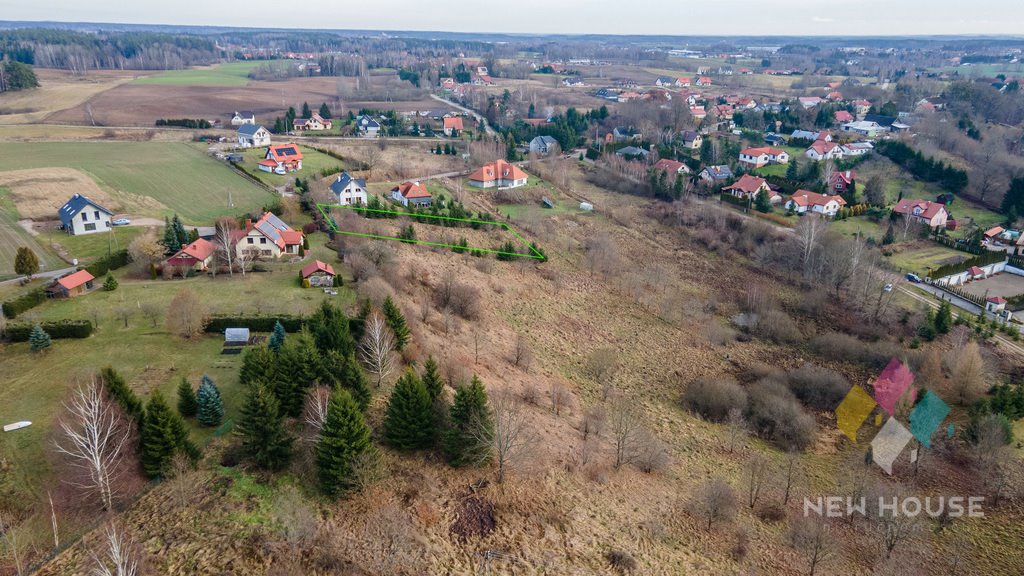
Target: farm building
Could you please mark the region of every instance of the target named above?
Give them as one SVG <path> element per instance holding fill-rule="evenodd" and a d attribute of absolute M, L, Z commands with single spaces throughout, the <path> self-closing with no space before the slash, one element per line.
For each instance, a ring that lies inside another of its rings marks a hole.
<path fill-rule="evenodd" d="M 179 252 L 175 254 L 166 261 L 166 264 L 174 268 L 187 268 L 199 271 L 206 271 L 213 260 L 216 249 L 215 244 L 201 238 L 183 247 Z"/>
<path fill-rule="evenodd" d="M 334 285 L 335 273 L 332 266 L 319 260 L 315 260 L 301 269 L 301 277 L 303 281 L 307 281 L 311 287 L 330 287 Z"/>
<path fill-rule="evenodd" d="M 342 205 L 361 205 L 367 203 L 367 195 L 365 179 L 352 177 L 347 172 L 343 172 L 330 187 L 331 191 L 338 199 L 338 203 Z"/>
<path fill-rule="evenodd" d="M 111 220 L 112 212 L 80 194 L 75 194 L 61 208 L 58 213 L 63 228 L 69 235 L 78 235 L 89 234 L 97 232 L 107 231 L 112 227 Z"/>
<path fill-rule="evenodd" d="M 527 175 L 521 168 L 500 159 L 483 166 L 469 176 L 469 184 L 474 187 L 483 188 L 497 187 L 502 188 L 514 188 L 525 185 L 528 179 Z"/>
<path fill-rule="evenodd" d="M 264 159 L 258 163 L 259 169 L 266 172 L 270 172 L 282 175 L 290 172 L 294 172 L 302 169 L 303 154 L 297 145 L 293 143 L 268 146 Z"/>
<path fill-rule="evenodd" d="M 94 278 L 92 274 L 85 270 L 80 270 L 60 278 L 53 282 L 46 290 L 48 297 L 55 298 L 68 298 L 81 295 L 92 289 L 94 285 Z"/>
<path fill-rule="evenodd" d="M 410 204 L 417 206 L 430 206 L 432 201 L 431 195 L 424 185 L 418 181 L 407 181 L 392 189 L 392 198 L 406 206 Z"/>
<path fill-rule="evenodd" d="M 271 142 L 271 135 L 269 131 L 261 125 L 251 124 L 242 124 L 237 131 L 237 141 L 239 146 L 247 148 L 254 147 L 269 146 Z"/>

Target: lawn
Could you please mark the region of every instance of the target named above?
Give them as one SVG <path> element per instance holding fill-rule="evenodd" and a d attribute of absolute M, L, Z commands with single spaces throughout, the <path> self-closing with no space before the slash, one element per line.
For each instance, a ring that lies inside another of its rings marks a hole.
<path fill-rule="evenodd" d="M 76 258 L 81 262 L 88 262 L 107 255 L 111 252 L 124 249 L 138 236 L 146 231 L 148 227 L 140 226 L 129 226 L 125 227 L 113 227 L 109 233 L 101 233 L 73 236 L 56 231 L 47 240 L 61 245 L 71 257 Z"/>
<path fill-rule="evenodd" d="M 969 258 L 969 254 L 926 241 L 923 241 L 915 245 L 909 245 L 889 257 L 890 262 L 901 272 L 908 271 L 924 276 L 929 270 L 957 260 L 963 260 Z"/>
<path fill-rule="evenodd" d="M 0 482 L 0 489 L 14 495 L 28 486 L 40 486 L 39 477 L 49 474 L 45 446 L 51 437 L 52 424 L 69 389 L 108 364 L 118 369 L 136 391 L 145 396 L 158 387 L 173 402 L 177 383 L 183 375 L 197 386 L 200 375 L 208 374 L 220 388 L 226 408 L 225 422 L 236 416 L 242 400 L 237 378 L 240 356 L 221 355 L 222 337 L 214 334 L 187 341 L 167 333 L 162 315 L 174 295 L 186 288 L 199 295 L 212 313 L 310 313 L 325 299 L 346 307 L 355 302 L 351 291 L 343 288 L 338 296 L 328 296 L 318 290 L 298 288 L 296 277 L 303 263 L 267 265 L 271 272 L 227 275 L 176 280 L 138 280 L 127 278 L 125 268 L 114 273 L 121 285 L 113 292 L 98 290 L 74 299 L 47 302 L 27 314 L 28 319 L 99 318 L 99 328 L 92 337 L 82 340 L 54 340 L 52 349 L 40 355 L 30 353 L 27 343 L 0 344 L 0 379 L 5 383 L 0 392 L 0 420 L 4 423 L 30 419 L 32 427 L 2 436 L 2 455 L 12 467 Z M 325 235 L 310 236 L 311 255 L 338 266 L 334 252 L 324 246 Z M 150 305 L 160 306 L 161 315 L 155 324 L 140 311 Z M 194 429 L 194 437 L 203 442 L 213 435 L 213 429 Z M 131 311 L 127 329 L 117 314 L 123 307 Z"/>
<path fill-rule="evenodd" d="M 236 174 L 224 164 L 208 156 L 199 148 L 183 143 L 143 142 L 34 142 L 16 144 L 0 142 L 0 171 L 30 168 L 69 167 L 85 172 L 119 203 L 124 213 L 161 218 L 178 213 L 187 224 L 208 225 L 217 217 L 258 209 L 273 199 L 267 192 Z"/>
<path fill-rule="evenodd" d="M 877 241 L 880 241 L 886 230 L 880 223 L 873 222 L 866 217 L 855 217 L 834 221 L 830 225 L 831 229 L 845 235 L 853 235 L 860 234 L 864 239 L 873 238 Z"/>
<path fill-rule="evenodd" d="M 145 84 L 193 86 L 234 87 L 245 86 L 250 82 L 247 74 L 262 63 L 253 61 L 239 61 L 210 66 L 198 67 L 182 70 L 170 70 L 151 76 L 134 80 L 135 84 Z"/>
<path fill-rule="evenodd" d="M 38 257 L 42 270 L 60 268 L 63 263 L 53 251 L 46 247 L 45 243 L 32 236 L 18 224 L 18 213 L 12 201 L 6 197 L 7 189 L 0 187 L 0 281 L 15 277 L 14 264 L 17 248 L 21 246 L 29 246 Z"/>
<path fill-rule="evenodd" d="M 335 173 L 348 168 L 345 162 L 324 154 L 306 146 L 299 146 L 303 155 L 302 170 L 285 175 L 281 175 L 260 171 L 257 165 L 265 156 L 266 148 L 258 148 L 248 149 L 243 152 L 245 160 L 244 165 L 245 169 L 263 182 L 273 187 L 277 187 L 292 183 L 295 177 L 305 178 L 315 178 L 320 176 L 322 170 L 329 169 Z"/>

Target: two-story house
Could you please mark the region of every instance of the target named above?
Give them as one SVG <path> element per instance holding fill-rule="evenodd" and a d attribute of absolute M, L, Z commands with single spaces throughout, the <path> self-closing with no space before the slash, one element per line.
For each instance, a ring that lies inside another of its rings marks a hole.
<path fill-rule="evenodd" d="M 366 204 L 368 199 L 367 195 L 365 179 L 359 178 L 354 178 L 346 172 L 342 172 L 330 186 L 331 191 L 337 198 L 340 205 L 362 205 Z"/>
<path fill-rule="evenodd" d="M 80 235 L 107 231 L 112 227 L 111 220 L 112 212 L 87 198 L 79 194 L 75 194 L 59 209 L 58 214 L 63 228 L 69 235 Z"/>

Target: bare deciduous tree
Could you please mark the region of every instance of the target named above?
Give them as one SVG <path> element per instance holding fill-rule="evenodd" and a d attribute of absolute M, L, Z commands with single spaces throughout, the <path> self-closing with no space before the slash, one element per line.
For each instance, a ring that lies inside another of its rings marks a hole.
<path fill-rule="evenodd" d="M 381 385 L 382 381 L 390 375 L 394 366 L 392 353 L 394 346 L 394 337 L 383 316 L 375 310 L 366 320 L 363 340 L 359 346 L 361 358 L 371 372 L 377 375 L 377 388 Z"/>
<path fill-rule="evenodd" d="M 957 352 L 953 365 L 952 374 L 950 380 L 951 385 L 960 405 L 966 405 L 974 401 L 986 389 L 986 367 L 977 343 L 971 340 Z"/>
<path fill-rule="evenodd" d="M 813 274 L 814 259 L 825 225 L 820 218 L 813 214 L 809 214 L 802 218 L 795 229 L 797 244 L 799 251 L 800 261 L 803 272 L 805 278 L 811 278 Z"/>
<path fill-rule="evenodd" d="M 727 482 L 718 476 L 704 482 L 694 494 L 690 503 L 693 513 L 706 520 L 706 527 L 709 532 L 715 522 L 729 519 L 735 514 L 737 498 L 735 492 Z"/>
<path fill-rule="evenodd" d="M 562 384 L 557 382 L 552 384 L 551 391 L 551 402 L 552 410 L 556 416 L 560 415 L 561 410 L 563 407 L 567 407 L 572 400 L 572 396 L 567 388 Z"/>
<path fill-rule="evenodd" d="M 103 558 L 93 554 L 93 558 L 96 565 L 91 572 L 90 576 L 135 576 L 138 572 L 138 563 L 133 547 L 133 542 L 123 531 L 119 531 L 113 524 L 105 529 L 104 535 L 106 540 Z"/>
<path fill-rule="evenodd" d="M 622 465 L 634 462 L 638 455 L 638 446 L 641 433 L 640 417 L 635 407 L 625 400 L 621 399 L 612 406 L 610 422 L 615 454 L 614 468 L 619 469 Z"/>
<path fill-rule="evenodd" d="M 761 454 L 755 452 L 748 460 L 746 465 L 745 478 L 747 482 L 748 494 L 748 504 L 751 509 L 755 507 L 771 471 L 768 460 Z"/>
<path fill-rule="evenodd" d="M 821 563 L 828 559 L 833 552 L 829 544 L 829 527 L 824 517 L 801 516 L 794 521 L 790 534 L 790 544 L 804 556 L 808 564 L 809 575 L 813 576 Z"/>
<path fill-rule="evenodd" d="M 519 333 L 516 338 L 514 351 L 513 352 L 513 365 L 516 367 L 521 367 L 528 370 L 532 358 L 532 354 L 528 342 L 523 334 Z"/>
<path fill-rule="evenodd" d="M 142 314 L 151 321 L 151 326 L 155 328 L 163 312 L 162 307 L 157 303 L 150 302 L 141 305 Z"/>
<path fill-rule="evenodd" d="M 72 482 L 93 493 L 99 500 L 103 510 L 112 510 L 115 493 L 114 483 L 122 469 L 120 459 L 131 434 L 130 426 L 120 418 L 114 406 L 106 398 L 100 385 L 93 380 L 79 387 L 64 405 L 65 414 L 60 424 L 61 437 L 57 444 L 58 452 L 70 458 L 73 466 L 85 470 L 84 480 Z"/>
<path fill-rule="evenodd" d="M 207 309 L 201 300 L 188 288 L 184 288 L 175 295 L 170 303 L 166 320 L 168 331 L 188 339 L 201 333 L 206 324 L 207 318 Z"/>
<path fill-rule="evenodd" d="M 234 223 L 233 219 L 221 219 L 217 221 L 216 230 L 216 235 L 214 241 L 219 258 L 223 261 L 229 272 L 233 277 L 233 272 L 235 256 L 235 245 L 233 241 Z"/>
<path fill-rule="evenodd" d="M 6 548 L 9 550 L 13 560 L 17 576 L 24 574 L 24 567 L 22 553 L 25 543 L 22 539 L 19 528 L 15 526 L 13 521 L 4 514 L 0 514 L 0 531 Z"/>
<path fill-rule="evenodd" d="M 489 430 L 478 426 L 471 432 L 477 442 L 489 447 L 498 468 L 497 475 L 497 483 L 503 483 L 508 472 L 517 468 L 530 453 L 536 439 L 520 401 L 506 390 L 492 396 L 490 400 L 493 417 L 493 429 Z M 488 451 L 481 451 L 482 455 Z"/>
<path fill-rule="evenodd" d="M 599 387 L 602 393 L 602 398 L 606 400 L 610 394 L 614 384 L 614 378 L 618 368 L 618 352 L 613 348 L 598 348 L 591 352 L 586 361 L 586 371 Z"/>
<path fill-rule="evenodd" d="M 737 440 L 746 439 L 749 432 L 749 427 L 741 409 L 734 407 L 728 410 L 727 419 L 727 423 L 729 434 L 729 453 L 733 453 Z"/>
<path fill-rule="evenodd" d="M 331 391 L 329 387 L 323 386 L 319 386 L 307 392 L 306 399 L 306 404 L 303 419 L 305 423 L 309 428 L 311 433 L 309 439 L 312 442 L 317 442 L 324 423 L 325 423 L 330 402 Z"/>
<path fill-rule="evenodd" d="M 585 440 L 592 436 L 599 436 L 603 430 L 607 421 L 607 415 L 604 407 L 599 405 L 590 407 L 584 411 L 581 427 L 584 439 Z"/>

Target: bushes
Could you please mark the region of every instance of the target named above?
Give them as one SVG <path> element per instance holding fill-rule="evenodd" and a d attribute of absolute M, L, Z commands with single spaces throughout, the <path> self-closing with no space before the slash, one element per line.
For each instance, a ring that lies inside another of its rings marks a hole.
<path fill-rule="evenodd" d="M 803 450 L 810 446 L 815 436 L 815 423 L 814 418 L 804 412 L 793 393 L 781 382 L 773 378 L 767 378 L 759 381 L 750 387 L 749 392 L 748 419 L 756 432 L 762 437 L 772 441 L 781 448 Z"/>
<path fill-rule="evenodd" d="M 256 332 L 272 332 L 276 323 L 280 322 L 288 333 L 298 333 L 306 322 L 304 317 L 291 315 L 271 316 L 239 316 L 215 315 L 210 317 L 205 329 L 206 333 L 223 333 L 226 328 L 246 328 Z"/>
<path fill-rule="evenodd" d="M 802 339 L 802 335 L 798 326 L 787 314 L 779 310 L 772 309 L 764 312 L 760 315 L 755 331 L 757 335 L 777 343 L 789 344 L 797 342 Z"/>
<path fill-rule="evenodd" d="M 873 369 L 882 370 L 891 358 L 898 355 L 899 351 L 897 344 L 887 341 L 881 341 L 869 343 L 863 342 L 852 336 L 836 332 L 830 332 L 813 337 L 809 343 L 810 350 L 825 358 L 844 360 L 859 363 Z"/>
<path fill-rule="evenodd" d="M 89 337 L 94 329 L 91 322 L 87 320 L 62 320 L 51 322 L 44 322 L 39 325 L 53 339 L 79 339 Z M 7 339 L 11 342 L 27 342 L 35 324 L 16 323 L 7 325 Z"/>
<path fill-rule="evenodd" d="M 850 385 L 846 378 L 836 371 L 808 363 L 797 369 L 789 372 L 789 386 L 791 391 L 805 404 L 819 410 L 834 410 L 849 391 Z"/>
<path fill-rule="evenodd" d="M 689 384 L 684 391 L 682 400 L 684 405 L 690 410 L 700 415 L 707 420 L 717 422 L 723 422 L 727 417 L 731 408 L 746 409 L 748 400 L 746 391 L 732 378 L 728 376 L 701 378 Z"/>
<path fill-rule="evenodd" d="M 4 315 L 7 319 L 14 319 L 20 314 L 42 303 L 46 300 L 46 291 L 42 288 L 37 288 L 13 300 L 9 301 L 3 303 L 2 308 Z"/>
<path fill-rule="evenodd" d="M 118 269 L 127 265 L 130 260 L 127 249 L 123 249 L 112 253 L 108 256 L 97 260 L 84 269 L 97 278 L 107 275 L 109 271 Z"/>

